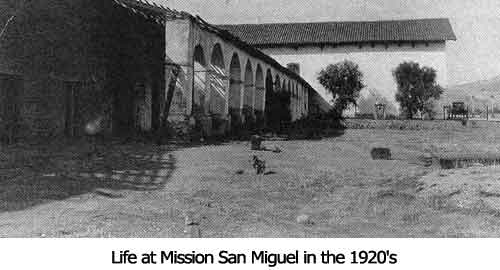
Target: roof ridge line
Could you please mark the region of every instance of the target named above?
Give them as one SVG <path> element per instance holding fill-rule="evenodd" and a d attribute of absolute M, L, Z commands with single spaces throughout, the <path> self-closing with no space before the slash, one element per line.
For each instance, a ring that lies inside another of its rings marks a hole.
<path fill-rule="evenodd" d="M 424 21 L 441 20 L 445 20 L 449 21 L 450 19 L 446 17 L 434 17 L 432 18 L 424 18 L 402 19 L 393 19 L 375 20 L 357 21 L 353 20 L 345 21 L 323 21 L 301 22 L 285 22 L 263 23 L 252 23 L 230 24 L 217 24 L 217 26 L 242 26 L 265 25 L 291 25 L 312 24 L 316 24 L 349 23 L 370 23 L 393 22 L 405 22 Z"/>

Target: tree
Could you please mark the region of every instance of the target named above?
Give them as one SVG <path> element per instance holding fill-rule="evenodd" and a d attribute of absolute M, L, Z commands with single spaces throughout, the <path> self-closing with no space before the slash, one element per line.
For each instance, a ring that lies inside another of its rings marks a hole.
<path fill-rule="evenodd" d="M 393 75 L 396 81 L 398 89 L 396 95 L 396 101 L 400 104 L 402 111 L 406 114 L 408 119 L 412 119 L 417 112 L 424 114 L 432 114 L 436 112 L 430 111 L 435 107 L 429 104 L 439 99 L 444 90 L 436 81 L 437 74 L 435 69 L 429 67 L 421 66 L 415 62 L 403 62 L 393 71 Z"/>
<path fill-rule="evenodd" d="M 323 87 L 333 95 L 333 109 L 340 117 L 344 111 L 352 104 L 356 105 L 356 100 L 359 98 L 360 92 L 364 87 L 363 80 L 363 75 L 359 68 L 359 66 L 353 62 L 347 60 L 335 64 L 331 64 L 319 72 L 318 80 Z"/>

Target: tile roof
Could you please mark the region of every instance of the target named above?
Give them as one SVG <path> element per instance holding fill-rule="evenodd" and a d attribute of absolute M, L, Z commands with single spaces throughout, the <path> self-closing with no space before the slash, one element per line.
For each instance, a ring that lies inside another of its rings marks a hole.
<path fill-rule="evenodd" d="M 139 14 L 149 19 L 151 19 L 163 25 L 166 19 L 184 18 L 187 14 L 158 4 L 152 1 L 142 0 L 112 0 L 117 4 L 123 7 L 128 9 L 137 14 Z"/>
<path fill-rule="evenodd" d="M 382 21 L 350 22 L 329 22 L 307 23 L 287 23 L 263 24 L 219 25 L 219 27 L 228 31 L 250 44 L 261 47 L 281 45 L 328 44 L 337 44 L 367 42 L 408 41 L 436 41 L 457 40 L 449 20 L 442 18 L 438 19 L 425 19 Z"/>
<path fill-rule="evenodd" d="M 165 20 L 170 20 L 182 18 L 191 20 L 203 29 L 217 35 L 226 41 L 243 50 L 250 55 L 264 61 L 278 70 L 302 83 L 306 89 L 312 90 L 314 95 L 320 96 L 309 83 L 304 78 L 278 63 L 276 60 L 264 53 L 255 47 L 242 40 L 230 32 L 208 23 L 198 16 L 194 16 L 186 12 L 180 11 L 159 5 L 155 4 L 153 1 L 141 0 L 112 0 L 117 4 L 143 16 L 155 20 L 159 23 L 164 24 Z"/>
<path fill-rule="evenodd" d="M 224 40 L 228 42 L 241 49 L 250 55 L 267 63 L 275 68 L 279 71 L 298 81 L 303 84 L 305 88 L 309 89 L 314 90 L 313 92 L 317 94 L 316 90 L 303 78 L 298 74 L 283 66 L 273 58 L 263 52 L 257 48 L 244 41 L 230 32 L 224 29 L 218 27 L 214 25 L 210 24 L 198 16 L 191 16 L 190 18 L 200 27 L 204 30 L 208 31 L 217 35 Z"/>
<path fill-rule="evenodd" d="M 198 16 L 194 16 L 186 12 L 180 11 L 159 5 L 155 4 L 153 1 L 141 0 L 112 0 L 116 3 L 145 17 L 154 19 L 160 23 L 164 24 L 164 20 L 170 20 L 178 18 L 186 18 L 190 19 L 200 27 L 205 30 L 214 33 L 226 41 L 243 50 L 249 54 L 269 64 L 278 70 L 295 79 L 302 83 L 306 88 L 313 89 L 307 81 L 300 76 L 280 64 L 274 59 L 253 46 L 242 40 L 228 31 L 208 23 Z M 166 13 L 166 19 L 164 17 Z"/>

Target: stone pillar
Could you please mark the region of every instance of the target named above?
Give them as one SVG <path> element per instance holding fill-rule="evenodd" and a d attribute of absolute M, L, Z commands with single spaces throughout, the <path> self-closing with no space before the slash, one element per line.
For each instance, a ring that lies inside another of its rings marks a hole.
<path fill-rule="evenodd" d="M 244 102 L 244 96 L 246 89 L 246 87 L 243 80 L 240 80 L 239 89 L 240 99 L 239 108 L 240 116 L 243 116 Z"/>
<path fill-rule="evenodd" d="M 231 89 L 231 81 L 230 76 L 229 74 L 228 80 L 224 82 L 225 88 L 226 89 L 225 94 L 225 109 L 224 113 L 227 118 L 229 116 L 229 112 L 230 104 L 229 96 Z"/>
<path fill-rule="evenodd" d="M 304 113 L 304 105 L 303 107 L 304 101 L 304 88 L 301 88 L 300 93 L 300 101 L 299 105 L 300 111 L 300 118 L 302 118 Z"/>
<path fill-rule="evenodd" d="M 292 121 L 296 120 L 294 118 L 294 104 L 293 95 L 295 87 L 296 86 L 292 86 L 292 88 L 290 90 L 290 109 L 291 119 Z"/>
<path fill-rule="evenodd" d="M 293 94 L 293 115 L 294 121 L 297 120 L 298 120 L 298 112 L 297 108 L 298 102 L 298 86 L 294 89 Z"/>
<path fill-rule="evenodd" d="M 307 90 L 306 93 L 305 97 L 305 101 L 306 115 L 309 115 L 309 90 Z"/>
<path fill-rule="evenodd" d="M 169 114 L 169 120 L 176 122 L 185 120 L 192 114 L 193 92 L 193 80 L 194 76 L 192 36 L 192 27 L 190 19 L 177 19 L 175 20 L 167 20 L 165 26 L 165 31 L 166 41 L 165 45 L 166 55 L 166 71 L 167 81 L 170 74 L 169 69 L 171 69 L 170 63 L 174 63 L 180 66 L 182 70 L 178 78 L 178 85 L 176 89 L 172 100 L 170 113 Z"/>
<path fill-rule="evenodd" d="M 296 97 L 296 118 L 299 119 L 300 119 L 300 93 L 301 89 L 300 88 L 297 90 Z"/>
<path fill-rule="evenodd" d="M 215 72 L 212 70 L 210 64 L 207 70 L 206 83 L 206 90 L 205 109 L 205 114 L 208 115 L 210 114 L 211 108 L 211 104 L 213 95 L 212 91 L 212 83 L 213 77 Z"/>
<path fill-rule="evenodd" d="M 301 117 L 301 99 L 302 87 L 299 87 L 297 95 L 297 118 L 300 119 Z"/>
<path fill-rule="evenodd" d="M 235 79 L 231 78 L 230 81 L 230 85 L 228 93 L 228 102 L 229 106 L 233 112 L 237 111 L 240 115 L 243 107 L 243 81 L 240 79 Z M 229 95 L 237 95 L 239 96 L 232 97 L 230 100 Z"/>
<path fill-rule="evenodd" d="M 253 82 L 245 82 L 242 98 L 243 109 L 246 117 L 250 114 L 253 115 L 254 109 L 255 90 L 255 86 Z"/>
<path fill-rule="evenodd" d="M 255 114 L 256 106 L 256 98 L 257 94 L 256 91 L 258 91 L 256 86 L 254 82 L 254 84 L 252 94 L 251 103 L 252 113 Z"/>
<path fill-rule="evenodd" d="M 212 118 L 210 114 L 210 110 L 212 90 L 211 84 L 212 76 L 212 70 L 210 69 L 210 65 L 207 65 L 204 70 L 204 74 L 203 75 L 205 80 L 204 83 L 204 89 L 203 89 L 205 97 L 203 107 L 202 115 L 201 119 L 200 119 L 202 123 L 201 123 L 203 130 L 204 136 L 212 137 L 213 133 L 213 125 Z"/>
<path fill-rule="evenodd" d="M 265 86 L 260 86 L 262 87 L 256 87 L 255 90 L 254 106 L 254 110 L 265 112 L 265 93 L 266 89 Z"/>
<path fill-rule="evenodd" d="M 300 97 L 299 100 L 299 104 L 300 118 L 302 118 L 303 114 L 303 100 L 304 102 L 303 95 L 304 97 L 303 93 L 304 89 L 301 89 L 299 97 Z"/>

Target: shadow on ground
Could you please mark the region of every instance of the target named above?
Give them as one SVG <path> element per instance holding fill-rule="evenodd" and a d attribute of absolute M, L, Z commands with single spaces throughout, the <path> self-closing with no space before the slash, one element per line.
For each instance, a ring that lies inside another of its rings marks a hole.
<path fill-rule="evenodd" d="M 71 145 L 59 146 L 50 145 L 23 147 L 16 146 L 2 149 L 0 157 L 0 212 L 17 211 L 48 202 L 66 199 L 70 197 L 94 192 L 99 195 L 115 198 L 124 196 L 121 192 L 132 191 L 153 191 L 163 188 L 170 178 L 175 169 L 176 159 L 172 152 L 174 148 L 152 146 L 144 144 L 130 145 L 111 145 L 101 144 L 96 148 L 88 144 L 75 143 Z"/>

